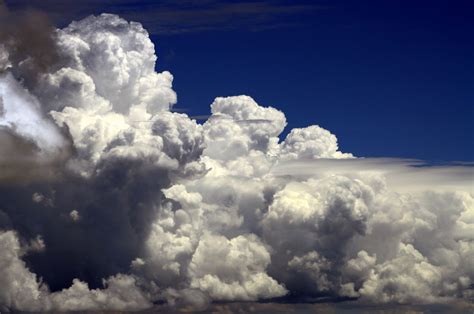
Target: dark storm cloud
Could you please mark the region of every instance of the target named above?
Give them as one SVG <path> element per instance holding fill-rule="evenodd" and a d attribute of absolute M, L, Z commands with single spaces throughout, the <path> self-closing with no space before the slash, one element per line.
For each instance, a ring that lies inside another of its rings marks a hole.
<path fill-rule="evenodd" d="M 8 58 L 15 74 L 23 79 L 24 82 L 28 87 L 33 85 L 37 75 L 49 71 L 60 59 L 55 37 L 55 28 L 45 13 L 32 9 L 26 9 L 19 12 L 12 13 L 4 3 L 0 2 L 0 44 L 4 46 L 3 49 L 8 51 Z M 0 63 L 0 71 L 3 71 L 5 66 Z"/>
<path fill-rule="evenodd" d="M 73 279 L 78 278 L 88 283 L 93 288 L 102 287 L 102 279 L 120 272 L 126 272 L 134 258 L 141 254 L 150 223 L 154 216 L 155 204 L 159 204 L 162 197 L 161 188 L 170 185 L 167 170 L 151 169 L 144 163 L 125 160 L 117 160 L 106 165 L 99 175 L 87 180 L 70 175 L 63 175 L 62 179 L 53 183 L 13 184 L 0 186 L 0 208 L 4 215 L 8 216 L 8 227 L 17 231 L 21 239 L 29 239 L 41 235 L 48 247 L 45 252 L 31 253 L 26 258 L 29 268 L 43 278 L 54 292 L 70 286 Z M 38 201 L 33 195 L 40 195 L 51 200 L 50 204 Z M 75 210 L 81 219 L 74 219 L 70 214 Z M 125 166 L 128 170 L 125 174 L 121 171 Z"/>
<path fill-rule="evenodd" d="M 44 114 L 41 104 L 16 80 L 8 73 L 0 75 L 0 184 L 19 182 L 28 182 L 46 180 L 52 180 L 60 174 L 60 170 L 64 162 L 73 152 L 72 144 L 68 139 L 67 127 L 59 128 Z"/>
<path fill-rule="evenodd" d="M 0 126 L 0 146 L 3 150 L 0 154 L 0 182 L 6 181 L 10 182 L 12 180 L 21 180 L 22 177 L 30 177 L 31 173 L 27 173 L 30 172 L 37 173 L 39 169 L 37 164 L 31 166 L 31 162 L 34 161 L 34 158 L 28 158 L 28 156 L 34 156 L 39 148 L 31 141 L 23 138 L 14 133 L 11 129 Z"/>

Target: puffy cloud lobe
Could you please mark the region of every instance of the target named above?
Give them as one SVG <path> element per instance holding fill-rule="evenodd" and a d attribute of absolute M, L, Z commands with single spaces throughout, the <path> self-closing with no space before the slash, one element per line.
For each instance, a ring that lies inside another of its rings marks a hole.
<path fill-rule="evenodd" d="M 331 288 L 331 284 L 328 279 L 327 273 L 331 268 L 332 266 L 329 260 L 321 256 L 315 251 L 312 251 L 302 256 L 294 256 L 288 263 L 288 268 L 293 271 L 301 273 L 305 275 L 308 274 L 310 277 L 312 282 L 317 286 L 319 291 L 327 291 Z"/>
<path fill-rule="evenodd" d="M 44 295 L 48 293 L 48 289 L 38 281 L 35 274 L 30 272 L 25 266 L 25 262 L 20 259 L 20 245 L 16 235 L 11 231 L 0 233 L 0 246 L 1 250 L 0 261 L 0 281 L 2 288 L 0 292 L 0 303 L 2 307 L 7 309 L 11 308 L 21 310 L 32 311 L 41 308 L 41 303 L 40 298 Z"/>
<path fill-rule="evenodd" d="M 58 46 L 70 60 L 67 65 L 55 73 L 49 74 L 41 88 L 46 89 L 47 93 L 57 93 L 55 107 L 60 110 L 66 106 L 96 109 L 102 108 L 100 98 L 106 99 L 114 112 L 128 113 L 132 106 L 142 106 L 152 113 L 169 109 L 170 105 L 176 102 L 176 93 L 171 89 L 172 75 L 168 72 L 156 73 L 154 69 L 157 57 L 154 52 L 154 46 L 140 23 L 128 22 L 114 15 L 103 14 L 99 16 L 92 16 L 77 22 L 73 22 L 66 28 L 58 31 Z M 76 96 L 71 99 L 67 99 L 71 92 Z M 95 98 L 99 98 L 99 102 L 89 102 Z M 66 93 L 61 93 L 61 89 L 66 89 Z"/>
<path fill-rule="evenodd" d="M 355 241 L 355 247 L 364 247 L 365 251 L 360 251 L 355 259 L 348 261 L 346 272 L 351 276 L 358 273 L 358 279 L 353 281 L 358 294 L 364 299 L 386 302 L 423 303 L 444 301 L 469 294 L 468 286 L 472 283 L 472 266 L 468 266 L 467 260 L 473 257 L 472 237 L 460 234 L 465 227 L 462 222 L 467 213 L 472 212 L 472 196 L 466 193 L 430 193 L 422 194 L 417 200 L 402 196 L 396 200 L 384 198 L 383 208 L 373 214 L 368 223 L 369 231 L 366 238 Z M 470 224 L 468 228 L 472 229 L 474 225 Z"/>
<path fill-rule="evenodd" d="M 177 292 L 173 297 L 186 298 L 188 292 L 195 294 L 197 290 L 206 293 L 211 299 L 226 300 L 255 300 L 262 298 L 278 297 L 285 293 L 285 289 L 265 273 L 265 268 L 270 264 L 270 255 L 266 248 L 255 235 L 238 236 L 230 239 L 218 234 L 209 234 L 208 230 L 223 232 L 228 229 L 238 229 L 242 222 L 237 213 L 233 212 L 230 208 L 220 213 L 217 205 L 205 203 L 200 193 L 187 191 L 183 185 L 175 185 L 163 191 L 166 197 L 179 203 L 179 207 L 174 211 L 170 207 L 166 208 L 160 213 L 159 218 L 154 224 L 149 238 L 147 242 L 148 254 L 146 258 L 145 271 L 162 287 L 176 285 L 176 282 L 189 282 L 189 288 Z M 220 267 L 215 265 L 216 260 L 222 260 Z"/>
<path fill-rule="evenodd" d="M 434 302 L 441 294 L 438 286 L 443 282 L 441 268 L 433 265 L 410 244 L 400 244 L 395 258 L 384 263 L 378 265 L 370 273 L 367 279 L 363 284 L 360 290 L 361 295 L 368 298 L 377 298 L 384 302 L 400 302 L 404 303 L 411 302 Z"/>
<path fill-rule="evenodd" d="M 201 126 L 194 121 L 181 114 L 168 112 L 163 112 L 150 120 L 132 127 L 129 124 L 128 127 L 117 132 L 115 136 L 111 136 L 99 155 L 103 162 L 109 159 L 123 158 L 139 160 L 147 160 L 149 163 L 174 169 L 197 160 L 201 153 L 204 147 Z M 86 141 L 95 142 L 88 137 Z"/>
<path fill-rule="evenodd" d="M 182 164 L 189 163 L 198 159 L 202 153 L 204 146 L 204 140 L 201 126 L 196 124 L 195 121 L 189 119 L 186 115 L 177 113 L 163 112 L 153 119 L 152 131 L 154 135 L 162 137 L 163 143 L 163 149 L 168 156 Z"/>
<path fill-rule="evenodd" d="M 274 108 L 259 106 L 250 96 L 243 96 L 219 97 L 211 104 L 212 114 L 203 126 L 204 137 L 207 144 L 201 160 L 206 166 L 211 176 L 223 176 L 234 175 L 250 177 L 266 175 L 275 163 L 279 151 L 278 136 L 283 130 L 286 125 L 286 119 L 283 113 Z"/>
<path fill-rule="evenodd" d="M 62 59 L 51 71 L 40 75 L 31 92 L 38 97 L 39 102 L 22 90 L 11 76 L 2 79 L 2 92 L 7 100 L 2 102 L 3 121 L 8 124 L 16 123 L 21 136 L 30 139 L 44 150 L 58 149 L 67 146 L 57 127 L 44 117 L 50 113 L 57 124 L 68 129 L 77 157 L 69 163 L 70 168 L 83 175 L 90 175 L 101 159 L 121 157 L 147 158 L 158 164 L 174 167 L 180 162 L 186 152 L 176 152 L 176 148 L 168 144 L 177 140 L 170 138 L 176 134 L 167 131 L 165 142 L 153 133 L 152 126 L 169 118 L 163 117 L 153 120 L 153 114 L 168 110 L 176 101 L 176 93 L 171 89 L 172 77 L 168 72 L 158 73 L 154 70 L 156 59 L 153 44 L 140 24 L 126 21 L 114 15 L 104 14 L 98 17 L 92 16 L 78 22 L 74 22 L 64 29 L 57 31 L 54 37 L 57 48 Z M 194 122 L 190 122 L 181 127 L 181 132 L 188 132 L 188 126 Z M 167 112 L 178 125 L 186 120 L 179 121 Z M 169 148 L 170 156 L 161 150 Z M 192 138 L 186 144 L 193 145 Z M 19 111 L 23 113 L 19 116 L 14 113 Z M 197 134 L 197 143 L 201 135 Z M 34 131 L 40 127 L 41 132 Z"/>
<path fill-rule="evenodd" d="M 282 245 L 282 248 L 294 250 L 309 248 L 317 246 L 322 250 L 336 251 L 339 246 L 343 245 L 352 237 L 357 234 L 364 234 L 366 227 L 366 222 L 368 214 L 368 206 L 371 202 L 373 197 L 371 188 L 361 182 L 342 177 L 333 176 L 317 180 L 311 180 L 304 182 L 291 182 L 274 195 L 274 199 L 262 221 L 269 242 L 275 241 L 275 245 Z M 281 237 L 279 233 L 286 231 L 287 237 Z M 299 242 L 296 247 L 293 242 Z"/>
<path fill-rule="evenodd" d="M 270 255 L 258 238 L 252 235 L 241 235 L 235 238 L 229 240 L 221 236 L 205 235 L 200 241 L 191 261 L 189 268 L 191 279 L 192 277 L 190 286 L 209 293 L 212 299 L 219 300 L 257 300 L 261 298 L 265 298 L 278 297 L 286 294 L 286 289 L 271 277 L 266 274 L 265 269 L 270 262 Z"/>
<path fill-rule="evenodd" d="M 202 150 L 202 134 L 199 126 L 185 116 L 166 111 L 176 102 L 176 96 L 171 87 L 172 77 L 168 72 L 156 73 L 154 69 L 156 60 L 153 44 L 140 24 L 126 21 L 114 15 L 104 14 L 97 17 L 91 16 L 81 21 L 72 23 L 64 29 L 58 31 L 58 46 L 67 63 L 55 72 L 44 75 L 34 91 L 47 107 L 58 125 L 67 127 L 71 135 L 77 154 L 76 158 L 69 163 L 70 168 L 83 175 L 91 175 L 96 165 L 104 160 L 120 158 L 145 159 L 157 165 L 175 168 L 198 157 Z"/>
<path fill-rule="evenodd" d="M 290 160 L 328 158 L 353 158 L 352 154 L 346 153 L 341 153 L 338 149 L 337 138 L 330 132 L 318 126 L 315 125 L 304 128 L 296 128 L 291 131 L 281 145 L 281 154 L 280 158 L 285 161 Z"/>
<path fill-rule="evenodd" d="M 329 176 L 318 180 L 312 179 L 301 182 L 291 182 L 275 194 L 266 214 L 261 221 L 263 229 L 263 238 L 270 244 L 274 251 L 272 270 L 277 279 L 285 283 L 290 291 L 312 295 L 317 295 L 321 293 L 331 293 L 339 288 L 341 261 L 346 258 L 350 241 L 356 237 L 365 235 L 369 213 L 369 207 L 373 200 L 373 193 L 372 188 L 362 182 L 339 176 Z M 287 270 L 282 273 L 281 269 Z"/>
<path fill-rule="evenodd" d="M 279 135 L 283 130 L 286 125 L 286 118 L 282 112 L 272 107 L 261 107 L 249 96 L 241 95 L 243 96 L 223 97 L 217 97 L 211 105 L 211 111 L 213 115 L 225 118 L 229 117 L 237 123 L 242 123 L 242 127 L 251 138 L 257 148 L 265 148 L 265 139 L 269 137 L 274 137 Z M 260 122 L 264 125 L 257 126 Z M 252 122 L 256 122 L 257 124 L 252 124 Z M 259 140 L 264 142 L 262 144 Z"/>
<path fill-rule="evenodd" d="M 146 243 L 148 251 L 146 262 L 146 266 L 150 273 L 149 275 L 156 280 L 162 285 L 167 285 L 181 277 L 186 262 L 190 257 L 195 248 L 197 239 L 193 238 L 195 230 L 189 225 L 190 219 L 189 214 L 181 210 L 174 212 L 168 207 L 163 209 L 158 218 L 152 225 L 151 231 Z"/>
<path fill-rule="evenodd" d="M 283 113 L 271 107 L 260 107 L 250 96 L 234 96 L 232 97 L 218 97 L 211 105 L 211 110 L 212 114 L 204 125 L 204 128 L 207 141 L 214 143 L 206 148 L 205 155 L 218 160 L 228 160 L 247 155 L 252 150 L 256 150 L 265 153 L 273 149 L 278 140 L 277 137 L 283 130 L 286 125 L 286 119 Z"/>
<path fill-rule="evenodd" d="M 52 306 L 51 308 L 61 311 L 86 311 L 109 310 L 121 311 L 128 310 L 142 310 L 151 306 L 146 296 L 136 285 L 136 279 L 130 276 L 119 274 L 104 281 L 105 289 L 89 289 L 88 284 L 75 279 L 70 287 L 59 292 L 50 295 Z"/>

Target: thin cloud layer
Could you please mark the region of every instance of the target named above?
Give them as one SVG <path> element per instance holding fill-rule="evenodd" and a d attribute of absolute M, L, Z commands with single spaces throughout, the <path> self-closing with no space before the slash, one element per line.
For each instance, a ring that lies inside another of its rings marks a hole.
<path fill-rule="evenodd" d="M 20 12 L 26 8 L 34 8 L 48 13 L 57 24 L 65 25 L 71 21 L 81 19 L 92 13 L 100 13 L 104 11 L 120 15 L 128 19 L 141 21 L 151 34 L 165 36 L 187 33 L 242 29 L 249 31 L 258 31 L 277 28 L 283 28 L 301 26 L 301 20 L 295 18 L 296 14 L 313 14 L 318 11 L 330 8 L 330 6 L 307 3 L 299 1 L 253 1 L 207 0 L 153 1 L 149 0 L 141 1 L 139 5 L 135 2 L 128 0 L 115 0 L 111 1 L 93 0 L 85 0 L 73 3 L 66 3 L 60 0 L 27 1 L 23 0 L 5 0 L 13 12 Z"/>
<path fill-rule="evenodd" d="M 201 125 L 186 115 L 169 111 L 176 102 L 171 73 L 155 73 L 156 54 L 147 32 L 139 23 L 128 22 L 115 15 L 103 14 L 72 23 L 65 28 L 54 30 L 55 46 L 63 58 L 57 67 L 39 75 L 31 86 L 22 85 L 17 63 L 8 61 L 9 50 L 1 50 L 8 66 L 0 79 L 0 141 L 10 149 L 0 151 L 0 170 L 24 157 L 21 164 L 37 171 L 21 173 L 19 166 L 0 179 L 0 310 L 44 311 L 95 310 L 142 310 L 162 303 L 171 308 L 206 309 L 213 302 L 279 300 L 351 300 L 357 304 L 416 304 L 469 302 L 474 296 L 474 205 L 471 167 L 420 167 L 417 161 L 357 158 L 339 149 L 335 134 L 316 125 L 292 130 L 282 142 L 278 137 L 286 125 L 285 114 L 275 108 L 262 106 L 249 96 L 217 97 L 211 105 L 211 116 Z M 40 171 L 55 175 L 39 176 Z"/>

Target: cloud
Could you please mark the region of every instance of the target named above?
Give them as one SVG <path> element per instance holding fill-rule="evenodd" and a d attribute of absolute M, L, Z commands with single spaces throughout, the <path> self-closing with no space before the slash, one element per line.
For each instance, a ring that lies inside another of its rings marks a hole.
<path fill-rule="evenodd" d="M 382 175 L 384 179 L 384 183 L 391 189 L 398 192 L 407 193 L 423 192 L 428 190 L 445 191 L 465 191 L 470 193 L 474 193 L 472 182 L 474 175 L 474 169 L 470 163 L 451 163 L 435 165 L 420 160 L 410 159 L 384 158 L 367 158 L 333 159 L 324 158 L 316 160 L 306 158 L 295 160 L 284 160 L 273 167 L 271 171 L 275 176 L 290 176 L 297 177 L 302 179 L 320 175 L 323 173 L 332 173 L 346 175 L 361 173 L 368 175 L 373 174 L 374 177 Z"/>
<path fill-rule="evenodd" d="M 338 152 L 337 138 L 328 131 L 318 126 L 311 126 L 306 128 L 296 128 L 291 130 L 282 144 L 282 152 L 280 158 L 283 160 L 295 160 L 323 158 L 337 158 L 335 159 L 349 158 L 353 157 L 352 154 Z"/>
<path fill-rule="evenodd" d="M 191 287 L 207 293 L 213 300 L 257 300 L 263 298 L 279 297 L 287 293 L 286 289 L 266 274 L 265 269 L 270 264 L 270 254 L 255 235 L 240 235 L 230 240 L 222 236 L 205 235 L 201 239 L 193 255 L 189 268 L 189 275 L 191 279 Z"/>
<path fill-rule="evenodd" d="M 21 76 L 24 84 L 28 86 L 32 86 L 41 74 L 47 72 L 56 66 L 61 59 L 56 44 L 56 30 L 47 15 L 30 7 L 26 8 L 20 12 L 11 13 L 2 1 L 0 5 L 0 74 L 9 68 L 16 76 Z"/>
<path fill-rule="evenodd" d="M 206 137 L 206 141 L 216 143 L 216 145 L 208 145 L 205 150 L 204 154 L 216 160 L 228 161 L 237 159 L 238 157 L 245 156 L 251 151 L 261 152 L 265 153 L 274 148 L 278 140 L 277 136 L 281 133 L 286 125 L 286 118 L 282 112 L 270 107 L 266 108 L 260 107 L 251 97 L 245 96 L 224 97 L 218 97 L 211 105 L 212 114 L 204 125 L 204 132 Z M 254 121 L 266 121 L 263 123 L 251 123 Z"/>
<path fill-rule="evenodd" d="M 0 233 L 0 247 L 2 251 L 0 258 L 1 269 L 0 274 L 2 289 L 0 293 L 0 304 L 3 309 L 14 309 L 24 311 L 49 311 L 53 309 L 60 311 L 83 310 L 137 310 L 146 308 L 150 306 L 144 295 L 136 286 L 136 280 L 132 277 L 119 274 L 103 281 L 105 288 L 101 290 L 90 290 L 88 284 L 75 279 L 70 287 L 59 292 L 51 293 L 46 284 L 37 279 L 36 275 L 29 270 L 21 259 L 20 245 L 16 234 L 10 231 Z"/>
<path fill-rule="evenodd" d="M 0 144 L 3 148 L 0 152 L 1 167 L 0 181 L 19 181 L 52 178 L 56 176 L 58 168 L 71 153 L 71 147 L 64 130 L 58 128 L 50 118 L 42 112 L 38 99 L 16 81 L 11 73 L 0 74 Z"/>
<path fill-rule="evenodd" d="M 7 74 L 0 77 L 0 97 L 2 100 L 2 114 L 0 117 L 0 126 L 4 129 L 16 134 L 21 138 L 29 139 L 43 155 L 50 154 L 57 154 L 65 144 L 66 140 L 58 129 L 56 125 L 41 113 L 40 105 L 37 99 L 26 90 L 15 80 L 11 74 Z"/>
<path fill-rule="evenodd" d="M 217 1 L 213 0 L 199 1 L 143 1 L 138 5 L 127 0 L 104 1 L 88 0 L 66 5 L 61 1 L 54 0 L 38 1 L 33 3 L 21 0 L 11 0 L 7 3 L 13 12 L 20 11 L 27 7 L 33 7 L 48 13 L 58 24 L 65 24 L 72 20 L 83 18 L 92 13 L 98 14 L 104 11 L 120 15 L 128 19 L 138 21 L 145 25 L 151 34 L 170 35 L 199 32 L 241 29 L 249 31 L 257 31 L 272 28 L 291 27 L 298 26 L 301 22 L 293 19 L 295 14 L 313 14 L 318 11 L 327 9 L 328 6 L 312 4 L 301 2 L 277 1 Z"/>
<path fill-rule="evenodd" d="M 27 84 L 21 82 L 20 62 L 11 62 L 9 53 L 3 53 L 10 69 L 0 77 L 1 115 L 0 143 L 9 149 L 0 151 L 0 310 L 43 311 L 142 310 L 161 304 L 168 310 L 248 308 L 242 301 L 310 302 L 352 300 L 354 306 L 400 303 L 415 306 L 422 304 L 459 304 L 473 297 L 474 267 L 474 200 L 472 188 L 472 167 L 468 165 L 428 165 L 416 160 L 358 158 L 339 149 L 336 135 L 316 125 L 292 130 L 282 142 L 278 139 L 286 124 L 285 114 L 274 107 L 260 105 L 250 96 L 217 97 L 211 105 L 211 116 L 201 124 L 184 114 L 169 111 L 176 101 L 171 73 L 156 73 L 154 47 L 142 24 L 127 21 L 115 15 L 103 14 L 74 22 L 62 29 L 55 30 L 55 44 L 63 60 Z"/>

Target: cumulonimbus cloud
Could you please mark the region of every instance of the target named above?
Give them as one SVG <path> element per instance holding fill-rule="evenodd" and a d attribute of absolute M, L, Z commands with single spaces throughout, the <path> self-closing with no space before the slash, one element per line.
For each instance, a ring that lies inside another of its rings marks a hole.
<path fill-rule="evenodd" d="M 474 208 L 471 167 L 412 167 L 407 160 L 365 159 L 340 151 L 335 135 L 318 126 L 293 129 L 283 141 L 278 138 L 286 125 L 285 115 L 276 108 L 261 106 L 249 96 L 218 97 L 211 105 L 211 117 L 201 125 L 186 115 L 169 111 L 176 102 L 170 72 L 155 73 L 156 57 L 153 44 L 141 24 L 126 21 L 115 15 L 103 14 L 72 23 L 54 33 L 55 46 L 63 60 L 54 68 L 39 74 L 31 86 L 21 86 L 21 71 L 16 71 L 17 63 L 8 61 L 8 49 L 2 52 L 6 68 L 0 79 L 0 142 L 10 148 L 0 150 L 0 309 L 34 311 L 57 310 L 141 310 L 163 302 L 171 306 L 192 306 L 203 309 L 211 301 L 253 301 L 292 298 L 311 300 L 320 298 L 349 299 L 362 303 L 409 303 L 461 302 L 473 298 L 474 268 Z M 20 156 L 26 156 L 21 165 L 43 170 L 21 173 L 23 167 L 13 167 L 7 175 L 2 174 L 8 165 L 18 162 Z"/>

